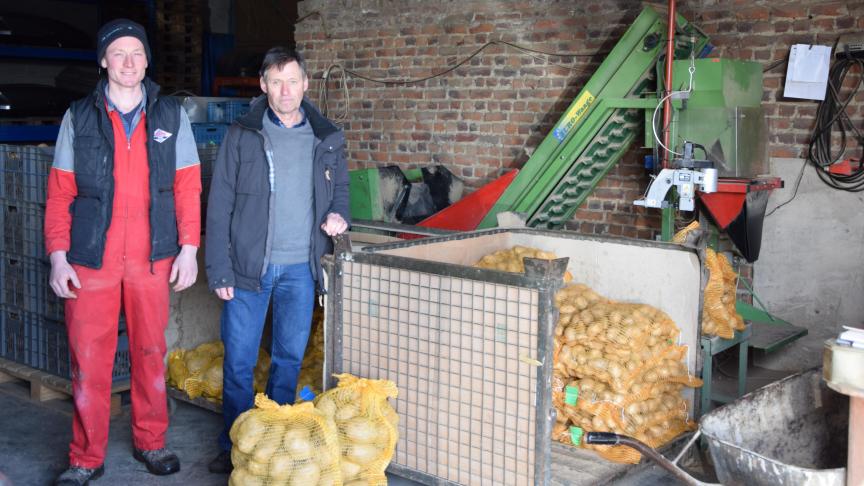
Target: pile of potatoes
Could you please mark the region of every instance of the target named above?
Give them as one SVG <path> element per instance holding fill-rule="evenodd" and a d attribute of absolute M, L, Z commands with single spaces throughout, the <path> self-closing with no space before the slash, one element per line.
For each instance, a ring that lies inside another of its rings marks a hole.
<path fill-rule="evenodd" d="M 549 260 L 558 259 L 554 253 L 517 245 L 510 249 L 500 250 L 482 257 L 474 266 L 480 268 L 497 270 L 518 273 L 524 273 L 524 258 L 531 258 Z M 572 275 L 568 270 L 564 276 L 564 281 L 569 283 L 572 279 Z"/>
<path fill-rule="evenodd" d="M 316 410 L 334 421 L 341 449 L 341 471 L 344 484 L 350 486 L 386 486 L 387 480 L 384 471 L 392 458 L 398 438 L 398 416 L 387 399 L 397 397 L 397 390 L 394 383 L 386 380 L 373 380 L 358 378 L 348 374 L 337 375 L 340 381 L 337 387 L 330 390 L 315 399 Z"/>
<path fill-rule="evenodd" d="M 657 447 L 695 426 L 689 419 L 686 402 L 681 396 L 682 388 L 701 386 L 701 381 L 690 375 L 684 361 L 687 349 L 676 344 L 680 331 L 668 315 L 651 305 L 618 303 L 601 296 L 583 284 L 566 285 L 556 295 L 555 303 L 560 313 L 554 337 L 553 403 L 558 411 L 552 438 L 572 445 L 571 427 L 581 427 L 583 434 L 592 431 L 607 431 L 632 436 Z M 482 258 L 475 266 L 519 273 L 524 270 L 522 259 L 526 257 L 554 259 L 554 254 L 536 249 L 516 246 L 510 250 L 498 251 Z M 576 444 L 596 449 L 603 458 L 619 462 L 636 463 L 640 458 L 639 452 L 625 447 L 591 446 Z M 579 392 L 575 404 L 565 404 L 565 389 L 571 386 Z M 569 281 L 569 271 L 564 282 Z"/>
<path fill-rule="evenodd" d="M 668 315 L 650 305 L 618 303 L 605 299 L 586 286 L 577 284 L 564 287 L 556 296 L 556 304 L 559 310 L 559 320 L 555 330 L 554 345 L 553 402 L 558 412 L 552 438 L 565 443 L 572 443 L 571 427 L 579 427 L 584 431 L 613 432 L 634 437 L 654 447 L 658 447 L 695 426 L 688 418 L 687 402 L 681 396 L 682 388 L 701 386 L 701 381 L 689 374 L 685 362 L 687 347 L 675 345 L 680 331 Z M 597 450 L 602 457 L 618 462 L 637 463 L 641 456 L 634 450 L 621 446 L 611 447 L 576 444 Z M 568 386 L 579 391 L 575 405 L 564 403 L 565 391 Z"/>
<path fill-rule="evenodd" d="M 221 402 L 223 389 L 223 368 L 224 348 L 221 340 L 202 344 L 192 350 L 178 349 L 172 350 L 168 356 L 168 364 L 166 372 L 166 380 L 169 386 L 185 391 L 190 398 L 196 398 L 200 396 L 214 402 Z M 260 348 L 258 359 L 254 372 L 254 387 L 256 392 L 263 392 L 268 378 L 270 363 L 270 355 Z"/>
<path fill-rule="evenodd" d="M 342 484 L 338 440 L 332 419 L 315 409 L 311 402 L 280 406 L 259 393 L 255 401 L 256 407 L 240 415 L 230 430 L 230 437 L 233 443 L 231 456 L 234 467 L 228 484 L 232 486 L 280 485 L 291 486 L 304 486 L 308 485 L 335 486 Z"/>

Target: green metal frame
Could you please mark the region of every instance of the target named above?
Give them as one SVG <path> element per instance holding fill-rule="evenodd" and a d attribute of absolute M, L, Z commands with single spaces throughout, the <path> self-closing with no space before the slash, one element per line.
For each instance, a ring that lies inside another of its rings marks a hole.
<path fill-rule="evenodd" d="M 660 41 L 665 34 L 665 20 L 650 7 L 646 7 L 618 42 L 552 130 L 534 152 L 511 184 L 480 223 L 478 229 L 496 227 L 498 212 L 511 211 L 526 215 L 530 226 L 558 227 L 569 219 L 600 181 L 632 144 L 641 115 L 638 110 L 653 109 L 657 100 L 643 97 L 650 89 L 652 71 L 663 50 L 664 43 Z M 700 52 L 707 44 L 708 38 L 679 15 L 678 30 L 686 33 L 687 41 L 679 43 L 679 50 Z M 645 42 L 650 38 L 657 39 L 655 43 Z"/>

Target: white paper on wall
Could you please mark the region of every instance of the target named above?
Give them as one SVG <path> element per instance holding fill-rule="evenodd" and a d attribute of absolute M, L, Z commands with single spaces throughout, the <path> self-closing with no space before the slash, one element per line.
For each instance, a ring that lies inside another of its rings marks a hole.
<path fill-rule="evenodd" d="M 796 44 L 791 47 L 787 66 L 786 81 L 783 96 L 789 98 L 795 98 L 819 100 L 824 100 L 826 92 L 831 56 L 831 48 L 827 46 L 802 44 Z"/>

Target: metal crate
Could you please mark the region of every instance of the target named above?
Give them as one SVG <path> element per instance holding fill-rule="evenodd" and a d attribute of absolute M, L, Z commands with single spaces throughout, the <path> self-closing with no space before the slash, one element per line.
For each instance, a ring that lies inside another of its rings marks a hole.
<path fill-rule="evenodd" d="M 40 203 L 44 203 L 46 199 L 47 178 L 53 162 L 54 148 L 46 146 L 28 146 L 0 145 L 0 169 L 2 169 L 2 190 L 0 190 L 0 197 L 9 201 Z"/>
<path fill-rule="evenodd" d="M 0 250 L 9 254 L 35 258 L 42 258 L 46 257 L 44 242 L 44 219 L 45 209 L 43 205 L 34 203 L 0 201 L 2 208 L 3 246 Z"/>
<path fill-rule="evenodd" d="M 682 329 L 682 343 L 690 346 L 689 368 L 697 374 L 699 319 L 701 299 L 701 266 L 696 252 L 669 244 L 537 230 L 492 230 L 372 246 L 354 254 L 342 247 L 325 260 L 329 287 L 325 340 L 325 377 L 342 371 L 370 378 L 393 380 L 400 391 L 394 405 L 400 417 L 399 439 L 390 471 L 427 484 L 550 484 L 552 471 L 550 433 L 555 420 L 551 401 L 552 335 L 558 314 L 553 302 L 566 268 L 574 275 L 574 281 L 587 284 L 600 293 L 616 300 L 650 303 L 666 311 Z M 527 260 L 525 275 L 471 267 L 485 254 L 517 245 L 538 247 L 564 258 L 555 261 Z"/>

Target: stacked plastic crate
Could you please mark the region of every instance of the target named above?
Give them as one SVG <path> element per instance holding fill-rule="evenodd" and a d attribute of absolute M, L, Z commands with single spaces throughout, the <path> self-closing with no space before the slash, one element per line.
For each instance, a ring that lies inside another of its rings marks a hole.
<path fill-rule="evenodd" d="M 227 132 L 229 126 L 235 119 L 248 113 L 250 106 L 249 100 L 223 100 L 207 102 L 207 123 L 192 123 L 193 134 L 196 142 L 201 163 L 202 189 L 202 221 L 206 220 L 206 207 L 210 184 L 212 178 L 213 166 L 220 145 Z"/>
<path fill-rule="evenodd" d="M 53 158 L 53 147 L 0 145 L 0 204 L 2 208 L 0 223 L 3 229 L 2 245 L 0 255 L 0 357 L 52 373 L 65 378 L 71 378 L 71 367 L 64 318 L 64 302 L 49 288 L 50 265 L 45 250 L 43 233 L 47 180 Z M 128 341 L 124 333 L 118 340 L 118 352 L 115 358 L 114 376 L 117 381 L 129 377 Z"/>

